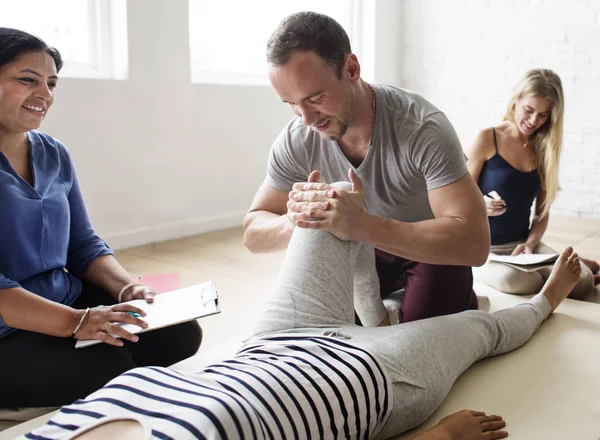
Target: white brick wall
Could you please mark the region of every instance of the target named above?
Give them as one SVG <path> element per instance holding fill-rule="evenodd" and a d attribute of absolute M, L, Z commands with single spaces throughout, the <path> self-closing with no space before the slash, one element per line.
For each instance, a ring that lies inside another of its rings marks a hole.
<path fill-rule="evenodd" d="M 553 207 L 554 211 L 588 217 L 600 217 L 600 0 L 403 0 L 400 21 L 403 31 L 402 63 L 399 85 L 419 92 L 447 114 L 454 125 L 463 144 L 467 148 L 476 132 L 501 120 L 514 84 L 527 69 L 540 67 L 553 69 L 561 76 L 566 99 L 564 145 L 561 166 L 561 192 Z"/>

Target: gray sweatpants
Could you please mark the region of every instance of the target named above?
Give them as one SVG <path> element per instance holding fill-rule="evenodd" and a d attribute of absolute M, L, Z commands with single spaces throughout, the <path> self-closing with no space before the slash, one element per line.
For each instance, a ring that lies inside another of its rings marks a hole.
<path fill-rule="evenodd" d="M 365 349 L 377 357 L 383 363 L 393 384 L 393 410 L 388 422 L 377 438 L 388 438 L 421 424 L 433 413 L 446 397 L 456 379 L 470 366 L 478 360 L 513 350 L 524 344 L 533 334 L 550 312 L 550 305 L 546 298 L 539 294 L 526 303 L 491 314 L 481 311 L 470 311 L 385 327 L 362 327 L 354 324 L 355 304 L 361 319 L 365 316 L 371 324 L 380 322 L 386 313 L 381 303 L 372 247 L 363 243 L 342 241 L 325 231 L 296 228 L 290 243 L 274 290 L 263 311 L 252 337 L 277 332 L 317 335 L 332 330 L 339 336 L 348 338 L 347 342 Z M 370 305 L 374 306 L 371 315 L 366 308 Z"/>

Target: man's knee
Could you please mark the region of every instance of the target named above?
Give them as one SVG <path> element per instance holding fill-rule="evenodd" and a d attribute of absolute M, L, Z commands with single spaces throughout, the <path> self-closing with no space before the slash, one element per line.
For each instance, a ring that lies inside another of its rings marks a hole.
<path fill-rule="evenodd" d="M 473 281 L 470 267 L 434 265 L 420 263 L 411 269 L 407 281 L 402 307 L 402 323 L 432 317 L 457 313 L 470 309 L 477 308 L 477 300 L 472 289 Z"/>

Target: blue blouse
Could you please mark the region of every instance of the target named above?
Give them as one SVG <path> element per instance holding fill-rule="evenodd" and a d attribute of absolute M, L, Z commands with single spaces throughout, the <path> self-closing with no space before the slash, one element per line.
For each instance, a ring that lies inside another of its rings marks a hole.
<path fill-rule="evenodd" d="M 113 253 L 102 239 L 97 236 L 88 217 L 71 158 L 65 146 L 48 134 L 32 131 L 28 133 L 30 161 L 34 183 L 33 187 L 17 174 L 5 156 L 0 151 L 0 296 L 5 289 L 22 287 L 49 300 L 71 306 L 81 293 L 82 285 L 80 278 L 97 257 Z M 12 331 L 0 316 L 0 338 Z"/>

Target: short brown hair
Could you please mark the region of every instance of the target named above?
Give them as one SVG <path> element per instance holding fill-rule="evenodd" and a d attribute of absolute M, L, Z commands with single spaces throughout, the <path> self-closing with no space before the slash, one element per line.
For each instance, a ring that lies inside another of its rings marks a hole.
<path fill-rule="evenodd" d="M 267 43 L 267 61 L 274 66 L 280 66 L 287 63 L 293 51 L 313 51 L 336 70 L 337 75 L 341 77 L 343 66 L 346 58 L 351 52 L 350 40 L 346 32 L 340 24 L 332 18 L 323 14 L 308 11 L 296 13 L 284 18 L 270 37 Z"/>

